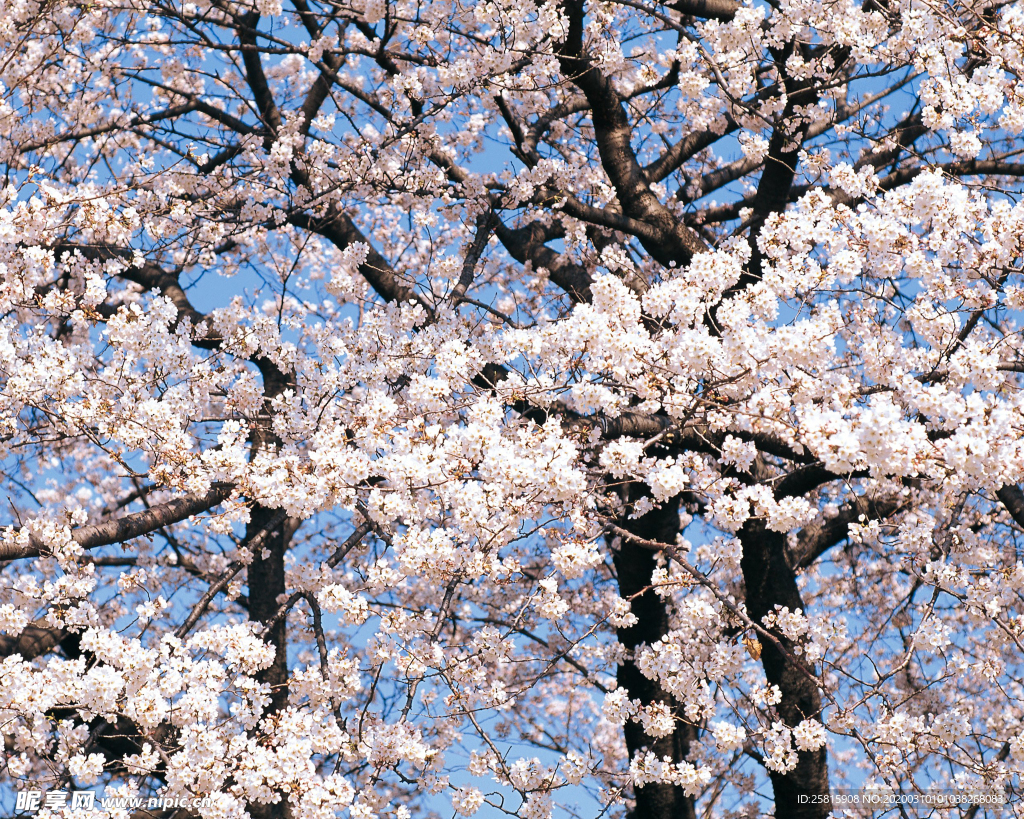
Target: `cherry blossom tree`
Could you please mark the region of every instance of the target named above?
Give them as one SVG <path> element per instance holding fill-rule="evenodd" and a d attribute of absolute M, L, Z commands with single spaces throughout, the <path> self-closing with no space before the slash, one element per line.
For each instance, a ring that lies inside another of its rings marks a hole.
<path fill-rule="evenodd" d="M 830 791 L 864 785 L 906 793 L 987 791 L 1015 803 L 1024 761 L 1024 561 L 1023 339 L 1024 5 L 1017 0 L 670 0 L 128 0 L 17 0 L 0 14 L 0 445 L 7 502 L 0 542 L 0 683 L 5 791 L 104 788 L 107 795 L 207 798 L 161 816 L 395 819 L 460 814 L 661 819 L 746 816 L 827 817 Z"/>

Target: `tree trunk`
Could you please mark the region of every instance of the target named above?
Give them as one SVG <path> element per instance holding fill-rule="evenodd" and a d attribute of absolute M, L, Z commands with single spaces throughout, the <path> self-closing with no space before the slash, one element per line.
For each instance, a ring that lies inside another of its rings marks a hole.
<path fill-rule="evenodd" d="M 295 529 L 294 522 L 286 518 L 274 526 L 253 558 L 248 570 L 249 602 L 249 620 L 266 624 L 277 616 L 280 605 L 278 598 L 286 593 L 285 574 L 285 556 L 290 539 Z M 275 648 L 275 658 L 273 664 L 260 673 L 260 679 L 271 686 L 271 704 L 267 712 L 274 713 L 286 706 L 288 697 L 288 678 L 286 617 L 279 617 L 263 638 Z M 262 506 L 256 506 L 252 511 L 246 534 L 247 540 L 262 531 L 279 512 Z"/>
<path fill-rule="evenodd" d="M 286 593 L 285 574 L 285 556 L 291 538 L 297 527 L 294 519 L 284 518 L 271 529 L 261 548 L 257 548 L 248 570 L 249 602 L 249 620 L 265 624 L 277 618 L 263 639 L 275 649 L 274 662 L 256 677 L 271 688 L 271 701 L 264 716 L 273 715 L 286 707 L 288 700 L 288 677 L 286 616 L 276 617 L 280 606 L 279 597 Z M 249 803 L 248 810 L 253 819 L 281 819 L 291 815 L 286 794 L 281 794 L 281 801 L 275 804 Z M 263 530 L 280 511 L 257 505 L 252 511 L 246 534 L 247 541 Z"/>
<path fill-rule="evenodd" d="M 742 555 L 741 564 L 746 590 L 746 608 L 751 619 L 760 623 L 764 615 L 774 610 L 776 605 L 788 607 L 792 611 L 805 608 L 793 572 L 785 558 L 786 535 L 765 529 L 762 523 L 748 523 L 741 531 Z M 773 786 L 777 819 L 824 819 L 831 812 L 828 803 L 815 803 L 812 798 L 829 792 L 826 748 L 815 751 L 799 751 L 797 768 L 785 774 L 769 772 Z M 761 659 L 768 683 L 779 686 L 783 699 L 776 707 L 780 720 L 792 728 L 807 718 L 821 719 L 821 699 L 819 687 L 782 654 L 774 644 L 763 640 Z M 790 655 L 794 653 L 795 645 L 780 634 L 776 634 Z"/>
<path fill-rule="evenodd" d="M 246 542 L 250 542 L 260 533 L 269 528 L 262 545 L 254 550 L 253 559 L 247 570 L 249 602 L 249 620 L 271 626 L 262 638 L 274 648 L 274 661 L 257 676 L 258 681 L 269 684 L 271 701 L 263 717 L 281 712 L 288 704 L 287 615 L 277 616 L 286 592 L 285 558 L 291 539 L 300 524 L 298 520 L 285 517 L 274 523 L 280 512 L 257 503 L 252 509 L 246 532 Z M 294 388 L 294 374 L 283 372 L 275 365 L 261 359 L 256 361 L 264 380 L 264 412 L 251 437 L 253 455 L 266 447 L 278 447 L 280 443 L 272 428 L 272 400 L 288 388 Z M 271 804 L 249 803 L 248 810 L 253 819 L 286 819 L 292 815 L 286 794 L 280 793 L 280 802 Z"/>
<path fill-rule="evenodd" d="M 627 720 L 624 730 L 627 747 L 631 758 L 644 747 L 661 758 L 668 756 L 675 763 L 685 760 L 691 744 L 696 738 L 696 728 L 685 721 L 681 705 L 656 682 L 644 676 L 632 660 L 635 651 L 642 645 L 654 643 L 669 632 L 669 613 L 665 601 L 649 588 L 656 563 L 656 553 L 631 542 L 622 542 L 614 556 L 620 596 L 631 601 L 631 611 L 639 620 L 634 626 L 618 629 L 618 639 L 629 653 L 629 658 L 618 667 L 617 676 L 618 686 L 644 705 L 660 702 L 668 704 L 677 717 L 676 729 L 672 735 L 656 739 L 646 735 L 641 724 Z M 635 808 L 629 819 L 695 819 L 693 799 L 685 795 L 681 786 L 652 783 L 635 788 Z M 637 519 L 622 522 L 622 526 L 639 537 L 674 544 L 679 528 L 678 498 Z"/>

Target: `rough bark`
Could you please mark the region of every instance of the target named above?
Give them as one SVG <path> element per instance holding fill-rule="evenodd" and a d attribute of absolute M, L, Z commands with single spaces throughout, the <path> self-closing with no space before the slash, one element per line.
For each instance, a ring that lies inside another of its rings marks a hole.
<path fill-rule="evenodd" d="M 634 626 L 618 629 L 618 639 L 632 658 L 638 647 L 655 642 L 669 632 L 669 612 L 665 601 L 650 588 L 652 573 L 656 566 L 657 553 L 631 542 L 622 542 L 614 555 L 620 596 L 631 601 L 631 611 L 639 620 Z M 627 720 L 624 731 L 627 747 L 632 758 L 645 747 L 661 758 L 668 756 L 675 762 L 684 761 L 696 736 L 696 728 L 685 721 L 680 704 L 656 682 L 644 676 L 630 658 L 617 668 L 618 686 L 645 705 L 658 702 L 667 703 L 677 714 L 676 731 L 671 735 L 655 739 L 646 735 L 641 724 Z M 695 812 L 693 800 L 685 795 L 681 787 L 662 783 L 652 783 L 635 789 L 635 807 L 630 819 L 693 819 Z M 678 499 L 637 519 L 622 522 L 622 526 L 642 538 L 672 544 L 679 529 Z"/>
<path fill-rule="evenodd" d="M 257 552 L 248 568 L 249 602 L 249 620 L 265 624 L 274 621 L 264 638 L 275 647 L 275 659 L 272 665 L 261 674 L 261 681 L 268 683 L 272 688 L 269 712 L 274 713 L 280 710 L 287 704 L 288 690 L 287 646 L 286 617 L 276 616 L 280 607 L 278 598 L 286 593 L 285 574 L 285 557 L 291 537 L 297 527 L 293 521 L 286 518 L 272 527 L 262 547 Z M 263 530 L 277 514 L 277 510 L 258 505 L 252 512 L 246 535 L 247 539 Z"/>
<path fill-rule="evenodd" d="M 582 91 L 591 107 L 591 117 L 602 166 L 615 189 L 623 214 L 647 229 L 636 233 L 645 250 L 663 266 L 688 263 L 693 255 L 708 250 L 707 245 L 698 235 L 679 221 L 671 210 L 662 204 L 650 186 L 631 144 L 632 128 L 621 97 L 611 80 L 600 71 L 585 52 L 585 0 L 567 0 L 561 5 L 568 19 L 567 36 L 559 51 L 561 71 Z"/>
<path fill-rule="evenodd" d="M 848 538 L 850 525 L 861 520 L 885 520 L 905 507 L 906 499 L 899 495 L 893 495 L 874 498 L 858 497 L 841 506 L 834 516 L 821 518 L 807 525 L 797 534 L 796 541 L 786 554 L 789 564 L 796 571 L 809 567 L 829 550 Z"/>
<path fill-rule="evenodd" d="M 62 628 L 45 626 L 41 620 L 39 624 L 29 624 L 19 635 L 6 635 L 0 636 L 0 657 L 7 657 L 18 653 L 25 661 L 30 661 L 55 649 L 67 637 L 68 632 Z"/>
<path fill-rule="evenodd" d="M 252 508 L 246 534 L 246 542 L 263 535 L 262 545 L 254 550 L 252 562 L 247 571 L 249 610 L 249 619 L 266 627 L 263 639 L 274 649 L 274 661 L 256 677 L 270 687 L 270 702 L 263 716 L 272 716 L 285 708 L 288 702 L 287 613 L 281 614 L 280 608 L 286 594 L 285 558 L 292 538 L 299 525 L 298 519 L 282 517 L 279 509 L 271 508 L 257 502 Z M 283 371 L 263 358 L 255 361 L 263 378 L 264 405 L 262 414 L 251 435 L 251 451 L 253 455 L 265 449 L 275 450 L 281 443 L 273 428 L 273 400 L 287 390 L 295 388 L 295 373 Z M 278 792 L 279 801 L 273 804 L 249 803 L 248 810 L 252 819 L 288 819 L 291 815 L 287 794 Z"/>
<path fill-rule="evenodd" d="M 209 510 L 218 505 L 230 496 L 231 487 L 227 485 L 217 485 L 205 493 L 184 495 L 148 509 L 103 522 L 80 527 L 72 531 L 71 539 L 85 550 L 124 542 L 153 532 L 163 527 Z M 14 543 L 0 544 L 0 560 L 7 561 L 35 557 L 48 553 L 48 548 L 33 537 L 26 547 Z"/>
<path fill-rule="evenodd" d="M 741 565 L 745 588 L 747 614 L 757 623 L 777 606 L 805 610 L 794 572 L 786 558 L 786 535 L 765 529 L 761 522 L 748 522 L 740 532 L 742 551 Z M 811 752 L 799 751 L 797 768 L 785 774 L 769 772 L 774 791 L 775 816 L 781 819 L 825 819 L 830 812 L 826 803 L 815 804 L 809 797 L 805 803 L 801 798 L 828 793 L 829 787 L 826 749 Z M 782 698 L 776 709 L 779 719 L 792 728 L 806 718 L 821 718 L 822 702 L 819 688 L 802 670 L 794 666 L 776 646 L 766 641 L 762 647 L 761 660 L 768 683 L 779 687 Z M 793 655 L 796 645 L 779 633 L 779 638 L 786 651 Z"/>
<path fill-rule="evenodd" d="M 998 497 L 1015 522 L 1019 525 L 1024 526 L 1024 492 L 1016 485 L 1008 484 L 996 492 Z"/>

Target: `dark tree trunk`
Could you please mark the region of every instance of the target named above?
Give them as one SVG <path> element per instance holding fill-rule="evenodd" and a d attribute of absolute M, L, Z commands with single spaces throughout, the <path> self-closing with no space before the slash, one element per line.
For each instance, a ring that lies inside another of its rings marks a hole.
<path fill-rule="evenodd" d="M 249 620 L 266 624 L 275 618 L 280 607 L 278 598 L 286 593 L 285 574 L 285 556 L 288 545 L 295 528 L 293 522 L 286 518 L 272 527 L 261 548 L 257 548 L 248 570 L 249 602 Z M 271 686 L 271 704 L 268 711 L 273 714 L 287 705 L 288 691 L 287 640 L 286 617 L 277 617 L 276 621 L 264 636 L 265 640 L 275 648 L 274 663 L 260 674 L 260 679 Z M 258 505 L 252 511 L 245 538 L 249 540 L 271 524 L 274 517 L 279 515 L 279 511 Z"/>
<path fill-rule="evenodd" d="M 274 662 L 257 676 L 260 681 L 269 685 L 271 701 L 263 716 L 272 715 L 284 709 L 288 703 L 287 616 L 279 613 L 286 592 L 285 559 L 291 539 L 298 527 L 300 521 L 282 516 L 281 511 L 256 503 L 252 508 L 246 532 L 246 542 L 250 542 L 266 529 L 262 544 L 254 549 L 253 559 L 247 570 L 249 603 L 248 612 L 250 621 L 271 625 L 262 638 L 274 649 Z M 281 443 L 272 430 L 272 399 L 288 388 L 294 388 L 294 374 L 282 372 L 277 366 L 260 358 L 257 363 L 264 380 L 264 412 L 251 437 L 253 454 L 267 448 L 277 448 Z M 252 819 L 288 819 L 291 815 L 287 794 L 280 793 L 280 802 L 270 804 L 250 803 L 248 809 Z"/>
<path fill-rule="evenodd" d="M 263 638 L 275 650 L 274 662 L 258 675 L 258 679 L 271 687 L 271 701 L 264 716 L 279 712 L 287 706 L 288 696 L 287 629 L 285 616 L 277 616 L 280 608 L 279 596 L 286 594 L 285 573 L 285 555 L 292 536 L 297 528 L 293 519 L 285 518 L 271 528 L 261 548 L 257 548 L 248 570 L 249 602 L 249 619 L 263 624 L 275 621 Z M 253 819 L 285 819 L 291 815 L 286 794 L 281 794 L 281 801 L 275 804 L 249 803 L 248 810 Z M 246 534 L 248 541 L 274 521 L 280 511 L 257 505 L 252 511 Z"/>
<path fill-rule="evenodd" d="M 632 655 L 639 646 L 654 643 L 669 632 L 669 613 L 665 601 L 649 588 L 656 563 L 656 553 L 631 542 L 622 542 L 614 556 L 620 596 L 626 599 L 632 598 L 631 611 L 639 620 L 634 626 L 618 629 L 618 639 Z M 645 677 L 630 658 L 618 667 L 617 675 L 618 687 L 645 705 L 661 702 L 670 706 L 678 720 L 673 735 L 655 739 L 646 735 L 641 724 L 627 720 L 624 731 L 627 747 L 632 758 L 644 747 L 660 758 L 669 757 L 674 762 L 684 761 L 696 736 L 696 727 L 684 722 L 681 705 L 656 682 Z M 695 819 L 693 800 L 678 786 L 654 783 L 635 788 L 635 808 L 630 819 Z M 678 499 L 635 520 L 623 521 L 622 526 L 639 537 L 664 543 L 674 543 L 679 529 Z"/>
<path fill-rule="evenodd" d="M 788 607 L 791 611 L 804 608 L 793 571 L 785 559 L 786 535 L 768 530 L 760 522 L 746 524 L 740 533 L 742 548 L 741 566 L 746 590 L 746 608 L 751 619 L 758 622 L 777 605 Z M 786 774 L 770 773 L 775 799 L 775 816 L 779 819 L 823 819 L 831 812 L 827 803 L 814 803 L 813 796 L 828 794 L 829 788 L 826 748 L 811 752 L 799 751 L 797 768 Z M 821 699 L 819 687 L 780 652 L 772 642 L 763 641 L 761 659 L 768 683 L 779 686 L 782 698 L 776 709 L 781 720 L 791 728 L 807 718 L 821 719 Z M 790 654 L 794 654 L 794 644 L 778 633 L 779 640 Z"/>

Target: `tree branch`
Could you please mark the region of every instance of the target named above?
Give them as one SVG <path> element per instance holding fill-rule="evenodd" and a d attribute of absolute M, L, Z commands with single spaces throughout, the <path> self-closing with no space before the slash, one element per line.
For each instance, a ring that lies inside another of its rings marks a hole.
<path fill-rule="evenodd" d="M 220 483 L 206 493 L 185 495 L 155 507 L 108 521 L 81 527 L 72 531 L 72 540 L 85 550 L 127 541 L 204 512 L 218 505 L 229 497 L 234 487 Z M 29 546 L 22 546 L 9 542 L 0 544 L 0 560 L 9 561 L 35 557 L 49 553 L 47 547 L 32 536 Z"/>
<path fill-rule="evenodd" d="M 843 505 L 833 517 L 821 518 L 805 526 L 797 535 L 796 544 L 787 551 L 787 561 L 795 571 L 806 568 L 811 565 L 826 552 L 846 539 L 849 535 L 849 526 L 863 517 L 866 520 L 878 520 L 888 518 L 906 506 L 906 499 L 896 494 L 895 496 L 880 498 L 868 498 L 859 496 Z"/>

